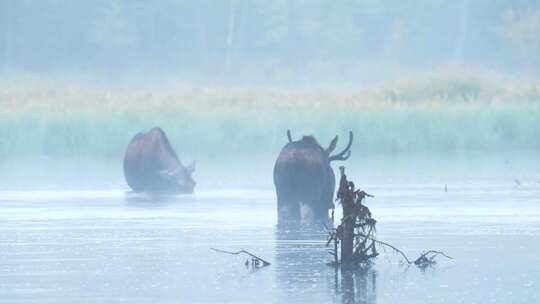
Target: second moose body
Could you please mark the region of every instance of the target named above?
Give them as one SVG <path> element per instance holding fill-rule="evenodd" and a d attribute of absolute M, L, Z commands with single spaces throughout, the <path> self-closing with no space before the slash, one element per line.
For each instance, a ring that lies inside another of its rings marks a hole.
<path fill-rule="evenodd" d="M 164 193 L 192 193 L 195 185 L 192 174 L 195 169 L 195 164 L 188 166 L 182 165 L 176 153 L 173 149 L 164 131 L 160 127 L 156 127 L 145 133 L 138 133 L 130 142 L 126 150 L 123 165 L 125 178 L 128 184 L 133 190 L 139 192 Z"/>
<path fill-rule="evenodd" d="M 330 155 L 336 147 L 338 136 L 334 138 L 326 149 L 322 148 L 313 136 L 303 136 L 301 140 L 293 141 L 289 131 L 286 133 L 289 141 L 281 151 L 274 166 L 274 182 L 276 190 L 278 214 L 279 220 L 300 220 L 307 221 L 313 219 L 328 219 L 328 210 L 334 208 L 333 195 L 335 188 L 335 176 L 330 164 L 333 160 L 345 160 L 350 157 L 353 134 L 349 131 L 349 142 L 343 151 L 334 155 Z"/>

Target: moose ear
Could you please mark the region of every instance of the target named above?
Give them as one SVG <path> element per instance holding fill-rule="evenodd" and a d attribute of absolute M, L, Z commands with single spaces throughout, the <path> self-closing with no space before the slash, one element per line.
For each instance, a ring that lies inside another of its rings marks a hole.
<path fill-rule="evenodd" d="M 196 165 L 195 161 L 194 160 L 191 164 L 186 167 L 186 169 L 189 173 L 193 173 L 195 171 Z"/>

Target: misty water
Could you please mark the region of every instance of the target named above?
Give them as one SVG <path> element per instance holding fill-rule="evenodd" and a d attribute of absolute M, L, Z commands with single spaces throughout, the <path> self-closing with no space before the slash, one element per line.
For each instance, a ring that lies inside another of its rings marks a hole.
<path fill-rule="evenodd" d="M 492 303 L 540 303 L 540 140 L 540 0 L 491 1 L 451 0 L 306 1 L 176 0 L 144 1 L 0 0 L 0 304 L 7 303 Z M 291 130 L 290 142 L 312 134 L 325 149 L 338 134 L 337 151 L 344 148 L 348 132 L 355 134 L 349 160 L 331 163 L 335 172 L 344 164 L 350 181 L 375 197 L 365 200 L 377 222 L 377 238 L 396 246 L 414 260 L 425 250 L 442 250 L 454 259 L 437 258 L 436 264 L 423 270 L 403 262 L 402 256 L 383 248 L 371 267 L 341 274 L 325 264 L 333 260 L 326 247 L 327 233 L 321 223 L 278 225 L 272 171 L 277 154 L 287 141 L 286 130 Z M 157 126 L 164 130 L 171 145 L 185 165 L 197 161 L 195 194 L 159 196 L 130 193 L 122 172 L 122 158 L 133 135 Z M 272 263 L 256 272 L 245 268 L 246 257 L 215 252 L 211 248 L 233 251 L 245 249 Z"/>
<path fill-rule="evenodd" d="M 424 270 L 404 264 L 400 256 L 384 249 L 371 268 L 336 277 L 334 269 L 324 265 L 332 259 L 325 246 L 326 232 L 322 226 L 277 225 L 275 196 L 271 179 L 272 158 L 257 159 L 255 168 L 239 161 L 214 160 L 198 164 L 196 194 L 160 197 L 129 193 L 122 176 L 120 162 L 112 161 L 65 160 L 61 161 L 44 159 L 5 162 L 0 167 L 0 256 L 0 303 L 254 303 L 509 303 L 537 303 L 540 268 L 537 255 L 540 245 L 540 172 L 534 157 L 514 157 L 507 155 L 493 158 L 434 159 L 418 158 L 356 160 L 348 164 L 351 178 L 363 189 L 376 196 L 366 202 L 376 219 L 379 239 L 392 243 L 414 258 L 427 249 L 443 250 L 455 260 L 439 259 L 437 264 Z M 211 247 L 232 251 L 245 249 L 271 262 L 269 267 L 251 273 L 244 265 L 246 256 L 233 256 L 212 251 Z"/>

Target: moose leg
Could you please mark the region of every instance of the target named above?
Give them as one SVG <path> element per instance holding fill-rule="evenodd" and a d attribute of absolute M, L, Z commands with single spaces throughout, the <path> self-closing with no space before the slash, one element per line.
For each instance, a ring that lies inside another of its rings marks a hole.
<path fill-rule="evenodd" d="M 329 212 L 330 208 L 327 207 L 327 204 L 323 204 L 319 203 L 313 209 L 314 214 L 317 219 L 323 220 L 325 221 L 329 219 Z"/>
<path fill-rule="evenodd" d="M 294 200 L 278 198 L 278 211 L 277 209 L 278 215 L 278 221 L 287 221 L 296 220 L 300 219 L 300 204 Z"/>

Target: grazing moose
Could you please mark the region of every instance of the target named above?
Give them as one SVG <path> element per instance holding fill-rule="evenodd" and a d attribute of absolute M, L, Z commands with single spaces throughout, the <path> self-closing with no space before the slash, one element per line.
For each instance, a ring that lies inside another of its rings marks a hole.
<path fill-rule="evenodd" d="M 159 127 L 155 127 L 146 133 L 139 133 L 132 139 L 127 148 L 124 159 L 123 166 L 125 178 L 128 184 L 134 191 L 143 192 L 192 193 L 195 185 L 192 175 L 195 169 L 194 163 L 188 166 L 183 166 L 178 158 L 177 154 L 172 148 L 163 130 Z"/>
<path fill-rule="evenodd" d="M 289 141 L 282 149 L 275 163 L 274 170 L 274 181 L 277 198 L 278 220 L 299 220 L 303 222 L 317 219 L 328 220 L 328 210 L 334 208 L 333 197 L 335 186 L 335 175 L 330 165 L 331 161 L 348 159 L 351 153 L 350 149 L 353 139 L 353 134 L 349 131 L 349 141 L 345 149 L 339 153 L 331 155 L 336 147 L 338 136 L 333 139 L 327 149 L 323 149 L 313 136 L 303 136 L 301 140 L 293 141 L 289 129 L 287 135 Z"/>

